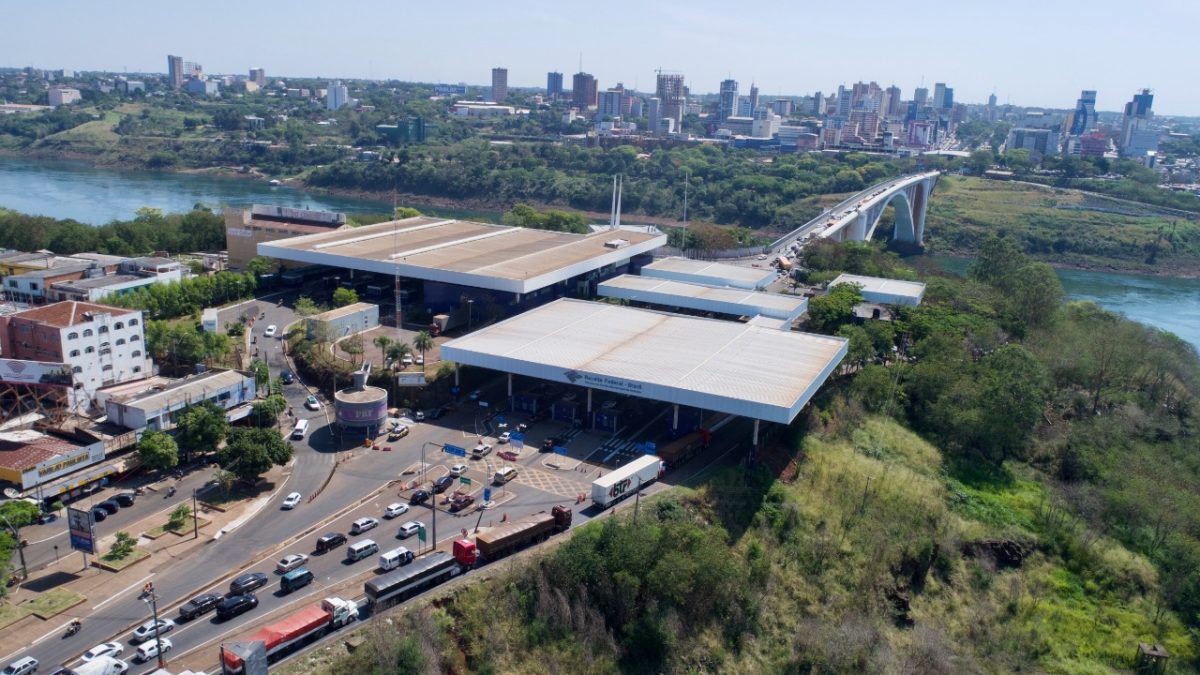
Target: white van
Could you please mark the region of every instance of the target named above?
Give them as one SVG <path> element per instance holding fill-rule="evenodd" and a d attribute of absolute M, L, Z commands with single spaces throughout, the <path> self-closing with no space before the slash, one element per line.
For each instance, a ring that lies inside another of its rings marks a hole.
<path fill-rule="evenodd" d="M 493 483 L 496 485 L 503 485 L 512 480 L 517 476 L 517 469 L 509 466 L 505 466 L 496 471 L 493 478 Z"/>
<path fill-rule="evenodd" d="M 414 554 L 405 547 L 401 547 L 396 549 L 388 551 L 380 555 L 379 562 L 379 568 L 384 571 L 388 571 L 409 563 L 413 560 Z"/>
<path fill-rule="evenodd" d="M 379 549 L 377 543 L 369 539 L 365 539 L 352 544 L 347 548 L 346 559 L 350 561 L 355 562 L 374 554 L 378 553 Z"/>
<path fill-rule="evenodd" d="M 303 439 L 307 431 L 309 424 L 308 420 L 302 419 L 298 420 L 291 434 L 291 439 Z"/>

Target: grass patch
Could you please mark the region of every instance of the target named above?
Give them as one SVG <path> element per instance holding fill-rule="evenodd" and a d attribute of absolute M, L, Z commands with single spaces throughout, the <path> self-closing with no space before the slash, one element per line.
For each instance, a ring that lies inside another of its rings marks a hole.
<path fill-rule="evenodd" d="M 120 571 L 139 561 L 151 555 L 149 551 L 137 547 L 131 554 L 120 559 L 112 559 L 107 556 L 103 556 L 96 560 L 96 564 L 104 569 L 115 572 Z"/>
<path fill-rule="evenodd" d="M 10 603 L 0 604 L 0 629 L 3 629 L 30 614 L 20 605 L 14 605 Z"/>
<path fill-rule="evenodd" d="M 170 533 L 182 536 L 193 531 L 193 523 L 190 516 L 186 523 L 176 528 L 172 528 L 168 523 L 154 528 L 142 534 L 151 539 L 156 539 L 168 533 Z M 198 528 L 203 528 L 212 522 L 208 519 L 202 517 L 197 520 Z"/>
<path fill-rule="evenodd" d="M 38 595 L 32 600 L 21 605 L 27 612 L 44 620 L 57 615 L 86 600 L 86 596 L 61 587 Z"/>

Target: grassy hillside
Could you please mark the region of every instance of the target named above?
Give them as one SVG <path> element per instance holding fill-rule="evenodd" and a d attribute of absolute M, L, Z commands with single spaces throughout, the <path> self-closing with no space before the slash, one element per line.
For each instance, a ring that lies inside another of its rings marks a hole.
<path fill-rule="evenodd" d="M 931 251 L 954 254 L 972 254 L 988 235 L 1015 237 L 1029 254 L 1046 262 L 1089 267 L 1104 267 L 1163 273 L 1194 272 L 1200 265 L 1200 223 L 1179 217 L 1156 215 L 1152 209 L 1143 210 L 1127 203 L 1071 191 L 998 181 L 948 175 L 941 178 L 930 202 L 927 218 L 927 243 Z"/>

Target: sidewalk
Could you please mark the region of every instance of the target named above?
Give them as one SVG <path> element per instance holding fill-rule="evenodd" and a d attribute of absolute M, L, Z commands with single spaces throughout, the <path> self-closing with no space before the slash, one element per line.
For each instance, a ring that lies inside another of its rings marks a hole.
<path fill-rule="evenodd" d="M 58 561 L 32 573 L 20 587 L 12 589 L 4 605 L 17 607 L 52 591 L 66 590 L 80 595 L 85 599 L 60 613 L 42 618 L 29 614 L 6 626 L 0 626 L 5 638 L 3 652 L 15 651 L 26 647 L 48 634 L 61 630 L 70 619 L 85 617 L 104 606 L 114 597 L 141 584 L 158 569 L 184 559 L 213 539 L 222 530 L 237 522 L 258 500 L 241 500 L 224 511 L 200 505 L 198 537 L 194 538 L 191 518 L 180 534 L 167 532 L 152 539 L 144 534 L 166 524 L 170 512 L 179 506 L 180 501 L 175 501 L 120 530 L 138 538 L 138 550 L 148 551 L 150 555 L 115 572 L 102 569 L 93 563 L 107 553 L 115 538 L 115 533 L 99 538 L 96 543 L 97 556 L 87 556 L 88 566 L 84 567 L 82 553 L 75 551 L 64 552 Z M 282 484 L 286 467 L 274 467 L 263 479 Z M 153 498 L 158 495 L 152 492 L 142 498 Z"/>

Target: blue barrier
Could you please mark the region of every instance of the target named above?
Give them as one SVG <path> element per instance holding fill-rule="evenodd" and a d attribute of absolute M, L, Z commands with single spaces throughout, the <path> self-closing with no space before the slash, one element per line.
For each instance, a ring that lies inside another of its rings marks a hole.
<path fill-rule="evenodd" d="M 446 453 L 457 456 L 464 457 L 467 455 L 465 448 L 460 447 L 449 444 L 444 444 L 443 449 Z"/>

